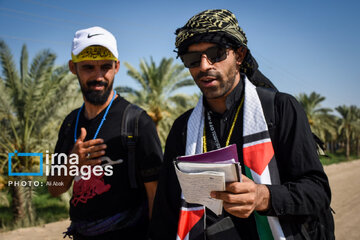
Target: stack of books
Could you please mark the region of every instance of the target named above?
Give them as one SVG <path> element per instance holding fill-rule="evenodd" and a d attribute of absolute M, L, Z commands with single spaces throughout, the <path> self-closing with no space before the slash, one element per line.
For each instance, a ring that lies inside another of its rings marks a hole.
<path fill-rule="evenodd" d="M 222 200 L 214 199 L 210 197 L 211 191 L 225 191 L 225 183 L 230 182 L 241 181 L 241 167 L 238 158 L 237 149 L 235 144 L 229 146 L 205 153 L 187 156 L 179 156 L 176 161 L 174 161 L 175 170 L 186 202 L 200 204 L 205 206 L 218 215 L 222 214 L 223 204 Z"/>

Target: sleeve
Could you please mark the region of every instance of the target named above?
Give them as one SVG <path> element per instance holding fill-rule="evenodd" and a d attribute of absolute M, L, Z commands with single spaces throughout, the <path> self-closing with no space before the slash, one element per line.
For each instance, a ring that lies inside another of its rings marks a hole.
<path fill-rule="evenodd" d="M 273 142 L 275 154 L 280 175 L 281 185 L 269 185 L 272 206 L 266 215 L 287 216 L 316 215 L 330 207 L 331 193 L 329 183 L 321 163 L 317 154 L 316 147 L 305 112 L 295 98 L 287 94 L 282 93 L 278 93 L 275 100 L 276 128 L 276 138 Z"/>
<path fill-rule="evenodd" d="M 181 189 L 174 169 L 173 162 L 176 158 L 178 156 L 184 155 L 185 151 L 185 146 L 184 142 L 185 136 L 183 136 L 187 119 L 182 116 L 176 120 L 168 136 L 166 143 L 164 157 L 164 164 L 161 171 L 153 208 L 152 217 L 150 224 L 150 236 L 152 240 L 165 239 L 176 239 L 177 227 L 181 203 Z"/>
<path fill-rule="evenodd" d="M 149 182 L 158 180 L 160 168 L 162 164 L 163 158 L 163 154 L 160 142 L 155 125 L 151 118 L 144 111 L 139 118 L 139 133 L 137 145 L 136 156 L 139 166 L 141 176 L 144 182 Z"/>

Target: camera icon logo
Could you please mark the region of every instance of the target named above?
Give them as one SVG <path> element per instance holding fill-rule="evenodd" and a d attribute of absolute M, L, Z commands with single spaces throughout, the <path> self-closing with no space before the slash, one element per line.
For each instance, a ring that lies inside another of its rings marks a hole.
<path fill-rule="evenodd" d="M 14 152 L 15 153 L 8 153 L 8 175 L 11 176 L 43 176 L 43 154 L 41 153 L 18 153 L 16 149 Z M 16 155 L 19 157 L 39 157 L 40 171 L 38 172 L 12 172 L 12 158 L 16 156 Z"/>

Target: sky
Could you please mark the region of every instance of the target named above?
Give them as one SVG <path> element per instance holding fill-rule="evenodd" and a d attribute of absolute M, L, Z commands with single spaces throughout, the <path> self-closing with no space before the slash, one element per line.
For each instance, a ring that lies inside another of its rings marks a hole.
<path fill-rule="evenodd" d="M 89 0 L 85 1 L 53 0 L 0 0 L 0 39 L 4 40 L 13 53 L 15 62 L 19 62 L 22 45 L 26 44 L 29 54 L 30 60 L 43 49 L 49 49 L 57 55 L 56 65 L 67 64 L 70 57 L 72 39 L 77 30 L 94 26 L 101 26 L 112 32 L 118 41 L 119 59 L 121 63 L 120 70 L 115 79 L 115 86 L 121 85 L 138 88 L 134 80 L 127 75 L 127 69 L 123 63 L 127 62 L 138 69 L 141 58 L 149 62 L 151 57 L 158 63 L 163 58 L 176 58 L 174 51 L 175 30 L 185 24 L 190 17 L 204 10 L 223 8 L 228 9 L 235 14 L 248 39 L 248 47 L 258 62 L 261 70 L 277 87 L 280 91 L 289 93 L 295 96 L 301 93 L 309 94 L 314 91 L 325 97 L 322 107 L 334 108 L 340 105 L 356 105 L 360 108 L 360 14 L 360 1 L 306 0 L 301 1 L 289 0 L 254 0 L 250 1 L 238 0 L 234 1 L 224 0 L 212 1 L 208 0 L 148 1 L 125 1 L 115 0 L 101 1 Z M 180 91 L 191 94 L 198 91 L 197 87 L 188 87 Z M 177 58 L 174 63 L 182 63 Z"/>

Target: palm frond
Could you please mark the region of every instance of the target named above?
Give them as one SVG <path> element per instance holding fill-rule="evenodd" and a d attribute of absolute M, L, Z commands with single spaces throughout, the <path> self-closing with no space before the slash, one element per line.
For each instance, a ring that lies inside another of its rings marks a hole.
<path fill-rule="evenodd" d="M 141 86 L 141 90 L 128 89 L 124 87 L 119 87 L 119 90 L 122 89 L 133 103 L 137 104 L 147 111 L 157 125 L 157 128 L 162 142 L 163 144 L 169 131 L 172 123 L 177 116 L 183 112 L 186 108 L 190 108 L 189 102 L 193 103 L 184 94 L 183 96 L 174 94 L 175 91 L 187 86 L 191 86 L 195 84 L 189 77 L 189 73 L 181 64 L 174 64 L 174 58 L 163 58 L 158 65 L 151 56 L 149 62 L 141 58 L 139 65 L 139 71 L 126 62 L 125 65 L 128 69 L 128 75 L 134 79 Z M 177 108 L 177 112 L 173 110 Z"/>
<path fill-rule="evenodd" d="M 15 105 L 23 105 L 23 104 L 20 100 L 20 96 L 22 96 L 22 88 L 19 76 L 17 72 L 13 57 L 10 50 L 3 40 L 0 40 L 0 62 L 2 66 L 2 71 L 4 78 L 5 85 L 9 95 L 12 99 L 13 102 L 14 100 Z"/>
<path fill-rule="evenodd" d="M 172 93 L 173 92 L 183 87 L 194 86 L 195 84 L 195 83 L 192 78 L 191 80 L 189 77 L 189 79 L 185 79 L 178 82 L 173 85 L 169 91 L 170 92 Z"/>
<path fill-rule="evenodd" d="M 143 77 L 133 66 L 126 62 L 124 62 L 124 64 L 128 70 L 127 73 L 127 74 L 135 80 L 136 80 L 137 83 L 143 88 L 145 88 L 147 85 Z"/>
<path fill-rule="evenodd" d="M 28 53 L 26 45 L 24 44 L 22 48 L 21 56 L 20 61 L 20 68 L 21 84 L 23 85 L 28 74 Z"/>

